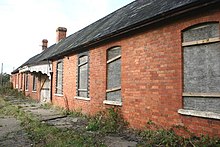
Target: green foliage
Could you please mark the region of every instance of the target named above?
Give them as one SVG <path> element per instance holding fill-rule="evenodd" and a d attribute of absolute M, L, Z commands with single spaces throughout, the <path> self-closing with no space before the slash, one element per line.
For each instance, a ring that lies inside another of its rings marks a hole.
<path fill-rule="evenodd" d="M 145 145 L 149 145 L 164 146 L 178 146 L 179 144 L 180 137 L 176 135 L 175 134 L 172 130 L 165 130 L 162 129 L 158 130 L 146 130 L 142 132 L 141 132 L 140 136 L 144 138 L 145 142 L 144 143 Z"/>
<path fill-rule="evenodd" d="M 54 108 L 60 111 L 62 115 L 64 115 L 74 117 L 88 117 L 86 115 L 82 114 L 82 110 L 80 109 L 71 110 L 67 110 L 67 109 L 56 106 L 55 107 L 54 106 L 49 104 L 48 107 L 50 108 L 54 107 Z"/>
<path fill-rule="evenodd" d="M 10 75 L 6 73 L 2 73 L 4 74 L 0 74 L 0 86 L 4 86 L 8 87 L 12 86 L 10 82 Z"/>
<path fill-rule="evenodd" d="M 92 131 L 100 131 L 106 133 L 114 133 L 118 132 L 124 128 L 127 124 L 123 119 L 118 110 L 119 109 L 110 108 L 106 110 L 108 111 L 104 111 L 100 112 L 95 116 L 90 118 L 89 123 L 87 127 L 87 130 Z"/>
<path fill-rule="evenodd" d="M 19 107 L 14 106 L 0 98 L 1 105 L 5 106 L 0 110 L 0 114 L 9 115 L 11 115 L 15 117 L 21 121 L 21 124 L 25 129 L 28 134 L 29 138 L 33 141 L 33 146 L 78 146 L 83 147 L 92 146 L 90 147 L 101 146 L 99 147 L 105 146 L 100 140 L 96 140 L 94 136 L 83 133 L 73 131 L 75 130 L 64 129 L 60 129 L 53 126 L 50 126 L 44 123 L 40 122 L 37 118 L 30 114 L 25 112 Z"/>
<path fill-rule="evenodd" d="M 49 109 L 53 108 L 53 105 L 50 103 L 45 103 L 40 106 L 40 107 L 45 109 Z"/>
<path fill-rule="evenodd" d="M 192 147 L 203 146 L 205 147 L 220 146 L 220 139 L 218 138 L 211 138 L 207 136 L 203 136 L 199 137 L 192 136 L 188 138 L 185 138 L 177 135 L 173 130 L 174 129 L 168 129 L 170 130 L 163 129 L 155 124 L 152 120 L 148 121 L 147 125 L 149 125 L 148 128 L 154 128 L 154 130 L 150 129 L 146 129 L 146 130 L 140 132 L 140 136 L 142 137 L 142 143 L 139 144 L 139 146 L 157 146 L 161 147 L 166 146 L 170 146 L 174 147 L 177 146 L 177 147 L 181 146 Z M 158 129 L 159 128 L 161 129 Z"/>
<path fill-rule="evenodd" d="M 12 89 L 11 87 L 3 86 L 4 87 L 0 87 L 0 95 L 3 96 L 13 96 L 19 98 L 26 98 L 23 93 L 19 91 L 16 89 Z"/>

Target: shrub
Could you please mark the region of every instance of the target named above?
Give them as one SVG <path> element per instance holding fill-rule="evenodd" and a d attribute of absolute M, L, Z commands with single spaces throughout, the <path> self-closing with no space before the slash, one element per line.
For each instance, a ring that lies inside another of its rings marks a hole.
<path fill-rule="evenodd" d="M 89 123 L 87 127 L 87 130 L 92 131 L 100 131 L 106 133 L 113 133 L 118 132 L 124 128 L 127 124 L 123 119 L 121 115 L 118 110 L 119 109 L 110 108 L 106 110 L 108 111 L 104 111 L 100 112 L 89 120 Z"/>
<path fill-rule="evenodd" d="M 187 138 L 182 137 L 177 135 L 173 129 L 173 128 L 166 130 L 168 129 L 163 129 L 162 127 L 157 125 L 152 121 L 151 120 L 147 122 L 146 130 L 142 131 L 140 131 L 140 135 L 142 139 L 142 143 L 139 145 L 144 146 L 185 146 L 189 147 L 202 146 L 220 146 L 220 139 L 218 138 L 211 138 L 207 136 L 202 136 L 198 137 L 194 136 L 191 136 Z"/>

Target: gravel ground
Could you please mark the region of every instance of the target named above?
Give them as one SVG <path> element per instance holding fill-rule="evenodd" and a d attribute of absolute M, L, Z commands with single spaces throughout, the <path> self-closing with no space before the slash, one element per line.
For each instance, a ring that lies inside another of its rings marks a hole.
<path fill-rule="evenodd" d="M 18 106 L 22 108 L 25 112 L 34 114 L 37 117 L 44 123 L 60 128 L 64 128 L 80 130 L 86 127 L 87 123 L 85 119 L 80 117 L 71 117 L 63 115 L 57 110 L 53 109 L 46 109 L 42 108 L 40 104 L 32 101 L 21 99 L 22 100 L 17 99 L 14 97 L 8 97 L 4 99 L 16 106 Z M 26 131 L 20 126 L 20 121 L 19 121 L 12 117 L 0 116 L 0 147 L 28 147 L 33 146 L 32 141 L 28 138 L 28 134 L 24 132 Z M 135 137 L 131 137 L 130 133 L 126 133 L 106 136 L 103 136 L 102 139 L 107 146 L 110 147 L 135 147 L 137 143 Z"/>

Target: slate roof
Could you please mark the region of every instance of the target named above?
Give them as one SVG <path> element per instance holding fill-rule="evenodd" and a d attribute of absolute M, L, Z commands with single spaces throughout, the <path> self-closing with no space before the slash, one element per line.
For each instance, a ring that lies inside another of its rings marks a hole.
<path fill-rule="evenodd" d="M 51 59 L 58 56 L 65 55 L 77 49 L 83 48 L 90 44 L 96 43 L 103 40 L 108 39 L 113 36 L 121 33 L 125 33 L 127 31 L 135 28 L 140 25 L 156 20 L 163 17 L 188 8 L 202 4 L 219 2 L 220 0 L 163 0 L 165 1 L 157 0 L 137 0 L 125 6 L 108 15 L 86 27 L 62 40 L 57 44 L 53 45 L 38 55 L 35 56 L 28 60 L 26 64 L 35 64 L 45 60 Z"/>

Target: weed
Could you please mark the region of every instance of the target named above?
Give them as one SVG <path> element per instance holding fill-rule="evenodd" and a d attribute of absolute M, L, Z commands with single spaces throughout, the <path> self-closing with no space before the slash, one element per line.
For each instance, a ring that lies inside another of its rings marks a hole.
<path fill-rule="evenodd" d="M 54 106 L 50 103 L 45 103 L 40 106 L 40 107 L 46 109 L 50 109 Z"/>
<path fill-rule="evenodd" d="M 141 136 L 143 141 L 138 145 L 143 146 L 184 146 L 190 147 L 201 146 L 220 146 L 220 139 L 218 138 L 211 138 L 207 136 L 203 136 L 199 137 L 191 136 L 189 138 L 185 138 L 177 135 L 172 128 L 167 130 L 162 128 L 161 127 L 156 125 L 153 121 L 150 121 L 146 124 L 148 125 L 147 128 L 151 128 L 143 131 L 140 131 L 139 135 Z M 151 129 L 154 128 L 154 130 Z M 158 129 L 159 127 L 161 129 Z M 155 129 L 156 127 L 157 129 Z"/>
<path fill-rule="evenodd" d="M 12 89 L 11 87 L 6 87 L 2 86 L 4 87 L 0 87 L 0 95 L 3 96 L 14 96 L 18 98 L 25 98 L 24 94 L 16 89 Z"/>
<path fill-rule="evenodd" d="M 127 124 L 123 119 L 118 110 L 119 109 L 110 108 L 106 110 L 108 111 L 104 111 L 100 112 L 95 116 L 91 118 L 90 119 L 89 123 L 87 127 L 87 130 L 92 131 L 100 131 L 104 133 L 115 133 L 121 131 Z"/>
<path fill-rule="evenodd" d="M 73 110 L 67 110 L 67 109 L 56 106 L 55 108 L 60 111 L 62 115 L 66 115 L 67 117 L 67 115 L 73 117 L 88 117 L 86 115 L 82 114 L 81 109 Z"/>
<path fill-rule="evenodd" d="M 99 140 L 95 140 L 94 137 L 84 133 L 75 132 L 74 130 L 65 129 L 63 130 L 40 122 L 37 118 L 30 114 L 17 107 L 14 106 L 0 98 L 0 102 L 5 106 L 1 109 L 0 110 L 0 114 L 9 115 L 11 115 L 15 117 L 21 121 L 21 124 L 25 129 L 28 134 L 29 138 L 33 141 L 33 145 L 36 146 L 104 146 L 102 142 Z"/>

